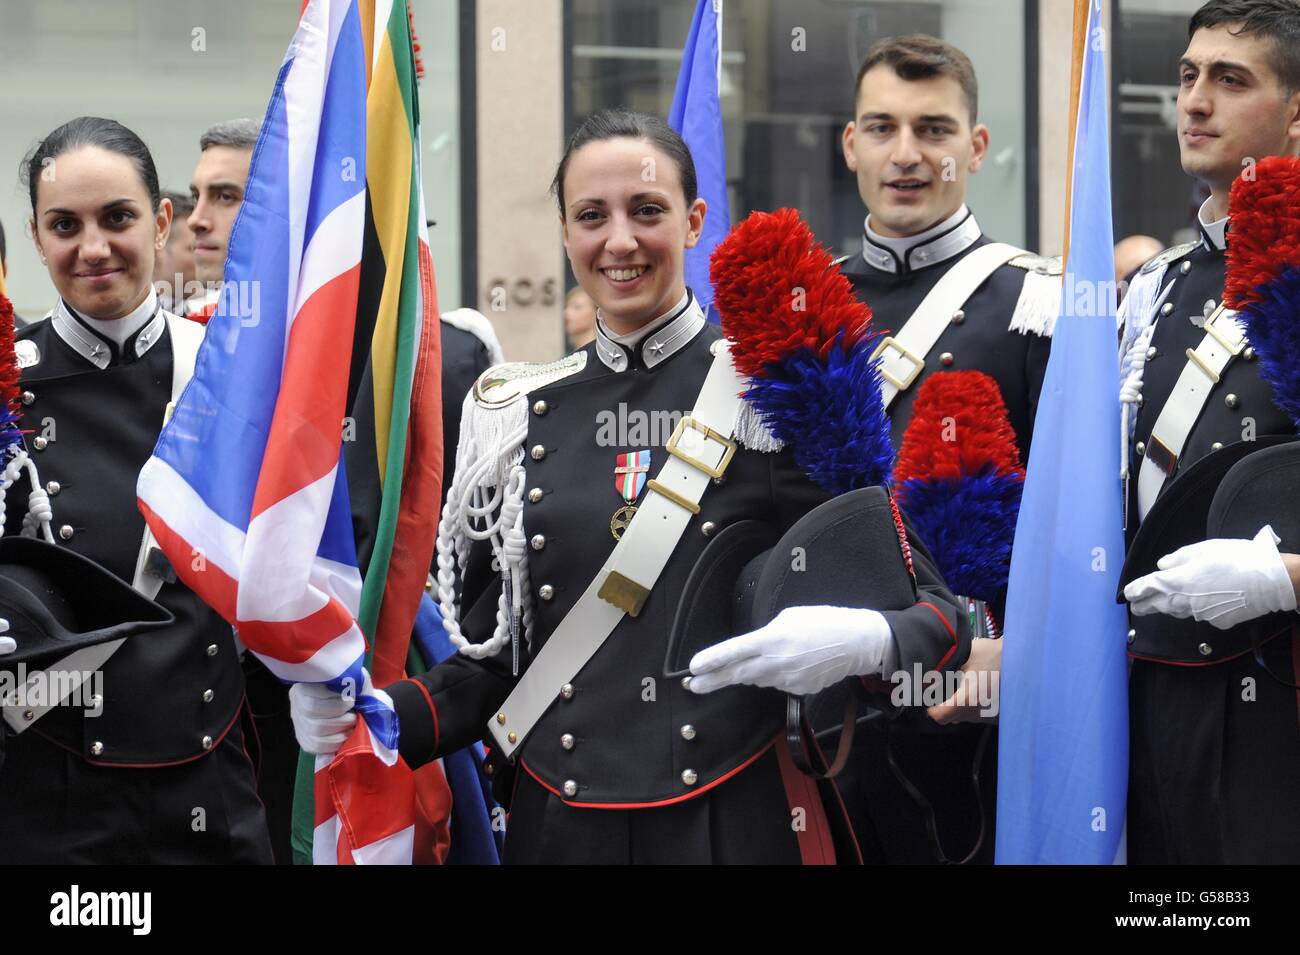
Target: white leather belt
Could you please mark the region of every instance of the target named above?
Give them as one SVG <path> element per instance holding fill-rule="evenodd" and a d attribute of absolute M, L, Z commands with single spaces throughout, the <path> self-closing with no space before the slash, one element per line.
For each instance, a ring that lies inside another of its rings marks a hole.
<path fill-rule="evenodd" d="M 44 678 L 44 671 L 29 672 L 23 696 L 14 696 L 14 700 L 39 698 L 44 700 L 43 704 L 16 706 L 0 698 L 0 714 L 16 735 L 24 732 L 71 695 L 91 673 L 102 668 L 123 643 L 125 637 L 75 651 L 54 664 L 49 670 L 67 675 L 60 679 L 48 681 L 44 690 L 38 693 L 37 686 Z M 202 342 L 204 333 L 203 327 L 189 320 L 165 313 L 170 335 L 173 357 L 171 399 L 164 412 L 164 425 L 193 373 L 198 349 Z M 163 583 L 162 578 L 146 572 L 150 551 L 157 547 L 156 540 L 146 524 L 138 555 L 132 587 L 151 600 L 156 597 Z M 55 700 L 46 692 L 50 686 L 67 690 Z"/>
<path fill-rule="evenodd" d="M 1206 335 L 1195 350 L 1186 349 L 1188 360 L 1152 429 L 1139 471 L 1137 497 L 1139 519 L 1144 519 L 1158 496 L 1165 482 L 1174 472 L 1187 439 L 1223 371 L 1232 359 L 1241 352 L 1245 344 L 1244 331 L 1235 318 L 1235 312 L 1220 305 L 1205 324 Z"/>
<path fill-rule="evenodd" d="M 977 249 L 957 262 L 930 290 L 912 315 L 895 335 L 886 337 L 877 345 L 872 357 L 879 357 L 882 377 L 882 400 L 887 411 L 899 393 L 911 386 L 925 366 L 925 359 L 956 313 L 997 268 L 1025 251 L 1004 243 L 993 243 Z"/>
<path fill-rule="evenodd" d="M 731 438 L 745 386 L 732 365 L 726 340 L 719 340 L 713 347 L 715 356 L 691 414 L 681 420 L 666 447 L 670 455 L 655 479 L 648 482 L 646 497 L 604 565 L 535 657 L 488 726 L 503 754 L 510 759 L 562 690 L 591 659 L 626 614 L 637 615 L 677 545 L 710 482 L 723 474 L 736 448 Z"/>

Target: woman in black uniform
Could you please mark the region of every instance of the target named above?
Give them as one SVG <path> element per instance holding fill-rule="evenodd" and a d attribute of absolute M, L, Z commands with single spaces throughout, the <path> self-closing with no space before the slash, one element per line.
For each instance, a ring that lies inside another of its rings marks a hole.
<path fill-rule="evenodd" d="M 600 307 L 596 342 L 550 365 L 501 365 L 483 374 L 466 402 L 454 483 L 444 512 L 439 544 L 439 588 L 445 610 L 450 610 L 456 566 L 464 568 L 463 616 L 450 615 L 449 627 L 462 652 L 423 676 L 387 686 L 400 718 L 400 753 L 413 767 L 479 739 L 490 719 L 506 725 L 507 697 L 531 673 L 566 616 L 575 615 L 555 642 L 558 653 L 608 611 L 608 602 L 583 598 L 639 510 L 652 522 L 663 504 L 651 478 L 663 479 L 673 415 L 702 415 L 711 401 L 701 394 L 720 337 L 684 284 L 684 255 L 698 240 L 706 211 L 687 146 L 660 118 L 608 110 L 589 118 L 569 144 L 554 181 L 566 251 L 579 283 Z M 697 687 L 662 675 L 673 612 L 689 572 L 714 534 L 739 521 L 757 517 L 782 530 L 829 497 L 795 466 L 790 452 L 740 447 L 717 479 L 708 481 L 682 534 L 670 542 L 665 564 L 641 606 L 618 619 L 609 636 L 571 678 L 543 686 L 544 713 L 520 735 L 505 859 L 525 863 L 790 863 L 853 859 L 851 840 L 831 846 L 829 812 L 810 782 L 794 770 L 783 738 L 785 691 L 881 670 L 892 649 L 905 668 L 918 659 L 931 668 L 954 647 L 964 659 L 954 603 L 922 556 L 917 563 L 917 582 L 938 607 L 846 618 L 861 624 L 807 658 L 785 664 L 757 653 L 739 677 L 722 664 Z M 347 700 L 302 684 L 290 691 L 300 743 L 311 752 L 332 753 L 352 723 Z"/>
<path fill-rule="evenodd" d="M 169 200 L 161 199 L 156 169 L 146 146 L 132 131 L 111 120 L 81 116 L 57 128 L 36 146 L 23 165 L 32 205 L 31 234 L 60 298 L 48 316 L 20 332 L 17 346 L 29 449 L 43 484 L 33 490 L 25 477 L 10 491 L 6 535 L 22 531 L 23 504 L 28 502 L 43 534 L 100 564 L 173 612 L 175 625 L 128 639 L 107 656 L 59 661 L 51 667 L 102 671 L 102 691 L 89 707 L 4 708 L 7 762 L 0 780 L 0 862 L 82 863 L 270 862 L 265 819 L 238 721 L 245 688 L 231 628 L 180 583 L 146 536 L 135 493 L 137 475 L 152 451 L 167 409 L 191 372 L 203 329 L 162 310 L 151 281 L 155 256 L 165 244 L 173 213 Z"/>

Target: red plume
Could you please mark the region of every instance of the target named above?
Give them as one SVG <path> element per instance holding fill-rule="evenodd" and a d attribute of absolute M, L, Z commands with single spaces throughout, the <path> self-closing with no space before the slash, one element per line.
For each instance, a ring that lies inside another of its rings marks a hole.
<path fill-rule="evenodd" d="M 8 298 L 0 291 L 0 401 L 10 420 L 17 419 L 21 412 L 19 400 L 19 385 L 20 373 L 15 354 L 15 318 L 12 306 Z"/>
<path fill-rule="evenodd" d="M 763 367 L 806 346 L 823 359 L 842 332 L 841 348 L 847 350 L 870 331 L 871 309 L 856 300 L 849 282 L 833 264 L 832 254 L 820 246 L 795 209 L 782 209 L 773 213 L 755 212 L 736 226 L 712 253 L 710 275 L 724 333 L 733 343 L 732 354 L 738 371 L 750 377 L 761 376 Z"/>
<path fill-rule="evenodd" d="M 1224 301 L 1230 307 L 1238 310 L 1257 300 L 1257 287 L 1274 279 L 1285 266 L 1300 264 L 1300 159 L 1275 156 L 1262 159 L 1252 168 L 1248 168 L 1233 184 L 1230 195 L 1230 231 L 1227 252 L 1227 272 L 1224 289 Z"/>
<path fill-rule="evenodd" d="M 993 378 L 977 370 L 933 373 L 922 385 L 912 406 L 911 417 L 903 438 L 894 473 L 896 487 L 909 479 L 954 480 L 977 472 L 991 462 L 998 472 L 1021 471 L 1016 440 L 999 387 Z"/>

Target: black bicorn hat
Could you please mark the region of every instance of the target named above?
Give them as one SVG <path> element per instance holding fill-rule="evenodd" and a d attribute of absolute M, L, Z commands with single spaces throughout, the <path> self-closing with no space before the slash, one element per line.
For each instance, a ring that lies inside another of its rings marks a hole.
<path fill-rule="evenodd" d="M 688 675 L 690 659 L 700 650 L 764 626 L 788 607 L 826 604 L 860 609 L 903 610 L 915 604 L 917 593 L 909 551 L 897 511 L 885 488 L 874 486 L 846 492 L 814 508 L 782 534 L 765 521 L 743 520 L 720 531 L 696 560 L 680 595 L 669 638 L 663 675 L 672 679 Z M 821 736 L 853 721 L 849 708 L 856 709 L 856 690 L 848 680 L 804 700 L 792 696 L 787 711 L 787 734 L 799 768 L 818 776 L 802 753 L 804 738 L 803 718 Z M 842 734 L 845 754 L 852 732 Z"/>
<path fill-rule="evenodd" d="M 10 670 L 20 664 L 31 666 L 44 665 L 76 650 L 170 625 L 175 619 L 173 615 L 95 562 L 66 548 L 31 538 L 13 536 L 0 538 L 0 617 L 6 626 L 0 634 L 16 641 L 16 650 L 0 657 L 0 669 Z"/>
<path fill-rule="evenodd" d="M 1180 548 L 1212 538 L 1251 538 L 1267 523 L 1284 539 L 1279 549 L 1296 553 L 1300 546 L 1300 441 L 1290 436 L 1272 435 L 1230 444 L 1195 461 L 1179 473 L 1160 494 L 1139 527 L 1129 549 L 1120 577 L 1118 600 L 1124 602 L 1123 590 L 1130 582 L 1158 570 L 1157 561 Z M 1232 658 L 1250 650 L 1258 627 L 1268 622 L 1269 617 L 1223 631 L 1196 620 L 1157 615 L 1131 618 L 1130 651 L 1134 656 L 1184 664 L 1209 664 Z"/>

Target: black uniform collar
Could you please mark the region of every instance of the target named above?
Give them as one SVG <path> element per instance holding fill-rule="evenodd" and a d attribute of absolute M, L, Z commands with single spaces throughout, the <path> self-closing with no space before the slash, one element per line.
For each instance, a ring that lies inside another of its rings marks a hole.
<path fill-rule="evenodd" d="M 119 350 L 116 343 L 98 333 L 74 310 L 61 298 L 50 314 L 51 326 L 58 336 L 74 351 L 101 370 L 118 360 Z M 161 339 L 166 320 L 155 292 L 152 288 L 146 299 L 129 315 L 119 320 L 129 323 L 141 316 L 148 315 L 148 319 L 126 339 L 120 352 L 131 360 L 141 357 Z"/>
<path fill-rule="evenodd" d="M 626 336 L 615 336 L 606 328 L 598 310 L 595 345 L 596 354 L 604 365 L 616 373 L 626 371 L 632 364 L 631 359 L 634 354 L 638 355 L 643 366 L 649 369 L 670 357 L 691 341 L 705 327 L 706 319 L 692 292 L 688 289 L 683 297 L 673 309 L 649 323 L 646 328 Z"/>
<path fill-rule="evenodd" d="M 1213 199 L 1207 199 L 1198 210 L 1198 223 L 1202 245 L 1207 251 L 1224 251 L 1226 247 L 1226 239 L 1229 217 L 1225 216 L 1212 222 L 1207 222 L 1208 213 L 1206 208 Z"/>
<path fill-rule="evenodd" d="M 884 272 L 902 273 L 935 265 L 948 260 L 972 246 L 981 236 L 981 230 L 971 211 L 963 204 L 954 214 L 938 224 L 914 236 L 899 238 L 884 237 L 875 232 L 871 227 L 869 214 L 864 223 L 863 257 L 868 266 Z"/>

